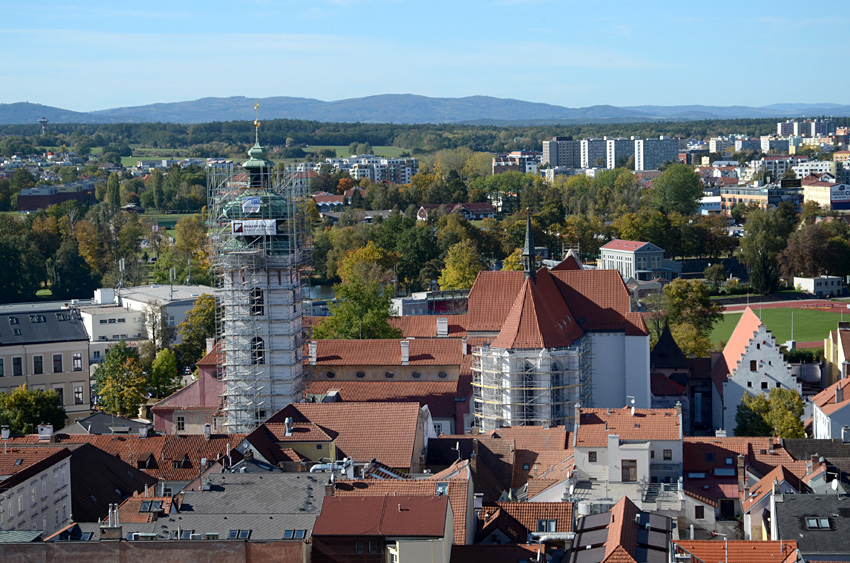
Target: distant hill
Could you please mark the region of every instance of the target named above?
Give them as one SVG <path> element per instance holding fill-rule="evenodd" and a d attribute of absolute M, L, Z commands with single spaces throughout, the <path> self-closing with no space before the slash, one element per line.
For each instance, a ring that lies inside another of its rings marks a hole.
<path fill-rule="evenodd" d="M 436 98 L 407 94 L 387 94 L 326 102 L 315 99 L 282 96 L 258 99 L 245 97 L 207 98 L 189 101 L 107 109 L 87 113 L 77 112 L 26 102 L 0 105 L 0 125 L 33 123 L 43 117 L 54 123 L 130 123 L 153 122 L 190 123 L 254 120 L 253 104 L 259 100 L 261 120 L 285 118 L 326 122 L 406 123 L 441 123 L 524 124 L 607 122 L 636 122 L 658 120 L 689 120 L 755 118 L 808 117 L 821 115 L 850 116 L 850 105 L 822 103 L 816 104 L 776 104 L 762 107 L 685 105 L 675 106 L 642 106 L 620 107 L 605 105 L 576 108 L 485 96 L 475 96 L 460 98 Z"/>

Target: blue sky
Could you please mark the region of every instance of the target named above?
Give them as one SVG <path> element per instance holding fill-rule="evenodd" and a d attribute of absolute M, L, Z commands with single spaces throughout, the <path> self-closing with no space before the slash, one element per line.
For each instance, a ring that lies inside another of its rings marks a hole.
<path fill-rule="evenodd" d="M 99 0 L 46 1 L 6 3 L 0 26 L 0 103 L 26 101 L 80 111 L 227 96 L 294 96 L 332 100 L 386 93 L 409 93 L 441 97 L 486 95 L 578 107 L 593 105 L 764 105 L 782 102 L 850 103 L 850 75 L 840 70 L 840 44 L 850 21 L 844 2 L 815 0 L 803 4 L 777 0 L 728 3 L 541 0 L 455 1 L 341 0 L 150 1 L 127 4 Z M 822 91 L 808 80 L 795 84 L 795 76 L 829 74 Z"/>

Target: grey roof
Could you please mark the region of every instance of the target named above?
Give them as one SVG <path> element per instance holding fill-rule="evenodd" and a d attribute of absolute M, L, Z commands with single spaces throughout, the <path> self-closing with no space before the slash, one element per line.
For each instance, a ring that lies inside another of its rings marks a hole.
<path fill-rule="evenodd" d="M 0 543 L 26 543 L 40 541 L 43 533 L 41 530 L 0 530 Z"/>
<path fill-rule="evenodd" d="M 4 311 L 0 316 L 0 346 L 25 344 L 30 345 L 42 343 L 81 341 L 87 341 L 89 337 L 81 318 L 67 309 L 62 309 L 58 309 L 33 311 L 29 309 L 13 311 Z"/>
<path fill-rule="evenodd" d="M 779 537 L 783 540 L 796 540 L 800 551 L 805 557 L 810 554 L 829 555 L 850 553 L 850 497 L 831 494 L 827 495 L 797 494 L 793 495 L 782 495 L 777 499 L 782 501 L 776 503 L 776 514 Z M 810 529 L 805 521 L 807 517 L 829 518 L 829 529 Z"/>
<path fill-rule="evenodd" d="M 285 530 L 306 530 L 305 537 L 309 537 L 323 501 L 326 476 L 317 476 L 307 473 L 228 473 L 209 475 L 210 490 L 185 492 L 179 508 L 153 522 L 141 523 L 121 523 L 123 537 L 130 533 L 156 533 L 159 540 L 171 539 L 171 532 L 192 530 L 196 534 L 218 534 L 219 539 L 228 539 L 231 530 L 251 530 L 250 540 L 283 540 Z M 92 523 L 80 523 L 81 530 L 94 532 L 92 540 L 99 540 L 99 525 Z"/>
<path fill-rule="evenodd" d="M 88 417 L 79 420 L 63 428 L 55 433 L 76 434 L 138 434 L 140 428 L 151 428 L 151 424 L 108 414 L 100 412 L 97 412 Z"/>
<path fill-rule="evenodd" d="M 818 455 L 823 457 L 828 460 L 839 459 L 843 458 L 850 459 L 850 443 L 846 444 L 839 439 L 805 439 L 784 439 L 784 447 L 789 454 L 796 460 L 807 460 L 814 455 Z"/>
<path fill-rule="evenodd" d="M 174 285 L 164 284 L 162 285 L 154 284 L 152 285 L 142 286 L 126 288 L 122 288 L 119 292 L 122 299 L 128 299 L 144 303 L 152 301 L 158 301 L 164 303 L 170 303 L 182 301 L 195 301 L 199 295 L 206 293 L 212 295 L 216 292 L 212 287 L 200 285 Z"/>
<path fill-rule="evenodd" d="M 650 354 L 650 369 L 690 369 L 690 363 L 675 341 L 669 328 L 666 323 L 658 341 Z"/>

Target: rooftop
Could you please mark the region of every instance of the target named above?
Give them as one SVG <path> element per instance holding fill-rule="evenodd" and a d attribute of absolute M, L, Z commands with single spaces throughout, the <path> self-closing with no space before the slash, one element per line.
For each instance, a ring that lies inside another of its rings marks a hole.
<path fill-rule="evenodd" d="M 620 440 L 681 440 L 681 421 L 675 409 L 635 409 L 633 415 L 630 408 L 616 409 L 595 409 L 581 408 L 580 423 L 576 431 L 576 447 L 607 447 L 609 435 L 618 435 Z"/>
<path fill-rule="evenodd" d="M 448 498 L 442 495 L 436 496 L 366 496 L 358 497 L 330 496 L 324 498 L 320 514 L 313 529 L 313 536 L 372 536 L 391 537 L 395 536 L 412 537 L 442 537 L 445 531 L 448 503 Z"/>

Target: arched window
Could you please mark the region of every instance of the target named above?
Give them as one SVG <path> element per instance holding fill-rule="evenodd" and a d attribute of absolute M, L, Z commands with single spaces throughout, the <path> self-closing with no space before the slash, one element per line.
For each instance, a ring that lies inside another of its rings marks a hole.
<path fill-rule="evenodd" d="M 259 337 L 254 337 L 251 342 L 251 364 L 265 364 L 265 352 L 264 343 L 263 339 Z"/>
<path fill-rule="evenodd" d="M 359 372 L 356 372 L 356 377 L 361 379 L 365 377 L 365 372 L 361 371 L 357 371 Z"/>

